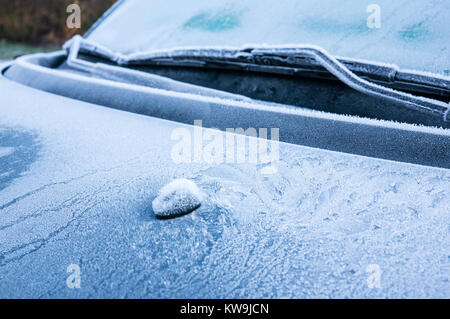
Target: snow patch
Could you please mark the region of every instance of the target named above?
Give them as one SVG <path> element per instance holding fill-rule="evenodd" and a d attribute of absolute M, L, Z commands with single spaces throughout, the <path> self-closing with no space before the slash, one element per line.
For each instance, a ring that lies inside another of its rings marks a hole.
<path fill-rule="evenodd" d="M 203 199 L 203 194 L 195 183 L 189 180 L 183 179 L 177 179 L 164 186 L 159 192 L 159 194 L 152 203 L 152 207 L 156 216 L 160 218 L 168 218 L 175 217 L 190 213 L 200 207 Z"/>

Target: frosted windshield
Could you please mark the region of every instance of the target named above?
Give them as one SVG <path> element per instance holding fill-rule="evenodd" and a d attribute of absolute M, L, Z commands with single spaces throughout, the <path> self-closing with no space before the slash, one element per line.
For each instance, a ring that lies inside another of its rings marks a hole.
<path fill-rule="evenodd" d="M 450 70 L 450 0 L 377 0 L 375 5 L 370 5 L 371 2 L 356 0 L 285 0 L 281 1 L 265 0 L 154 0 L 150 1 L 128 0 L 122 4 L 91 33 L 88 38 L 113 50 L 127 54 L 133 52 L 191 46 L 241 46 L 247 44 L 310 44 L 319 45 L 334 55 L 397 64 L 402 68 L 428 71 L 449 76 Z"/>

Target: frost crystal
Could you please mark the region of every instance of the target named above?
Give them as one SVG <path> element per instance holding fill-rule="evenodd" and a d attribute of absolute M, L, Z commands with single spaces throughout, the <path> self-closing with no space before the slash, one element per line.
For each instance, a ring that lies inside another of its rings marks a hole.
<path fill-rule="evenodd" d="M 159 192 L 159 194 L 152 203 L 153 210 L 156 216 L 160 218 L 168 218 L 175 217 L 190 213 L 200 207 L 203 197 L 202 193 L 194 182 L 184 179 L 177 179 L 163 187 Z"/>

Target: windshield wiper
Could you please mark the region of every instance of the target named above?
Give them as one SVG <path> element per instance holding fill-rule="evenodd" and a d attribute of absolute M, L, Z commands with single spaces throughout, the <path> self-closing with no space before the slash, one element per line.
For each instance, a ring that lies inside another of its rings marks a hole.
<path fill-rule="evenodd" d="M 361 93 L 400 103 L 406 107 L 423 113 L 442 118 L 445 122 L 450 121 L 450 105 L 442 101 L 421 96 L 417 96 L 382 85 L 376 83 L 396 83 L 410 90 L 424 91 L 437 90 L 442 96 L 450 92 L 450 80 L 442 76 L 412 71 L 402 71 L 396 66 L 342 58 L 335 58 L 320 47 L 308 45 L 267 47 L 247 47 L 242 49 L 228 48 L 187 48 L 162 51 L 156 51 L 126 55 L 112 51 L 91 41 L 75 36 L 63 46 L 69 53 L 67 63 L 70 67 L 86 70 L 92 69 L 93 64 L 98 69 L 102 70 L 102 63 L 93 63 L 79 59 L 77 54 L 82 53 L 96 56 L 122 66 L 145 65 L 220 68 L 250 71 L 287 74 L 292 75 L 301 73 L 311 76 L 324 76 L 331 75 Z"/>

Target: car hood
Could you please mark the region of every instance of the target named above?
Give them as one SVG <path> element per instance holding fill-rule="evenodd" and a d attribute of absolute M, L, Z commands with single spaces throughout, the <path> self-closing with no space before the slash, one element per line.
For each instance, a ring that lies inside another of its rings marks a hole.
<path fill-rule="evenodd" d="M 253 164 L 174 163 L 171 158 L 172 141 L 171 132 L 179 127 L 193 131 L 192 126 L 94 105 L 30 88 L 1 77 L 0 86 L 0 295 L 4 297 L 139 298 L 212 298 L 407 297 L 447 297 L 450 290 L 449 275 L 450 209 L 449 170 L 375 159 L 279 142 L 280 157 L 277 175 L 262 175 L 258 166 Z M 175 178 L 185 178 L 195 181 L 207 196 L 201 208 L 190 215 L 170 220 L 157 220 L 150 206 L 159 189 Z M 69 289 L 66 284 L 67 267 L 72 264 L 80 265 L 81 289 Z M 381 270 L 380 288 L 374 288 L 368 284 L 372 264 Z"/>

